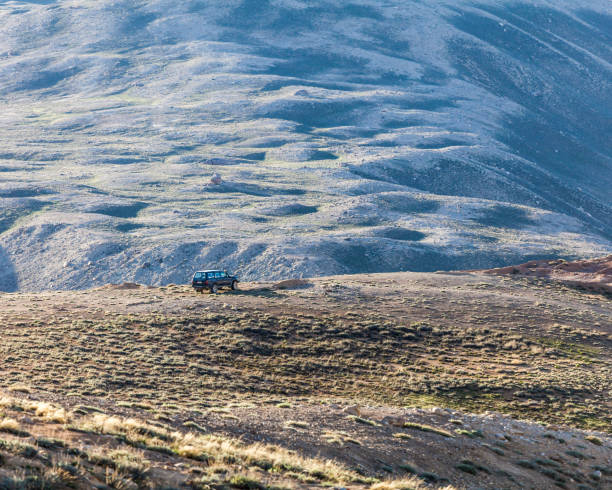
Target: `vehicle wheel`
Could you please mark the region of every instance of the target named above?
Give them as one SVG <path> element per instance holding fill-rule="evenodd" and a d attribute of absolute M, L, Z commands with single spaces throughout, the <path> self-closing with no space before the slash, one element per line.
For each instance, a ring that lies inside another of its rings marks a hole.
<path fill-rule="evenodd" d="M 213 284 L 211 287 L 211 293 L 216 294 L 218 292 L 218 288 L 217 284 Z"/>
<path fill-rule="evenodd" d="M 233 281 L 231 284 L 231 289 L 233 290 L 237 290 L 238 286 L 237 285 L 237 281 Z"/>

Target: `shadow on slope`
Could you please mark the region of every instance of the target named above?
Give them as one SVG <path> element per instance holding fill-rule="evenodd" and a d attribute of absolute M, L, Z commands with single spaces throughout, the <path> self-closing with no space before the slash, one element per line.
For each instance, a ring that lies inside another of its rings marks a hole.
<path fill-rule="evenodd" d="M 327 256 L 339 265 L 338 274 L 380 273 L 407 270 L 418 272 L 426 272 L 464 270 L 472 264 L 478 264 L 477 268 L 485 268 L 500 267 L 522 260 L 538 260 L 556 258 L 565 254 L 552 248 L 538 253 L 521 253 L 514 251 L 501 249 L 497 250 L 489 249 L 485 251 L 479 249 L 465 250 L 450 256 L 444 249 L 426 244 L 418 243 L 420 237 L 414 235 L 398 241 L 413 242 L 401 248 L 377 239 L 363 239 L 359 241 L 340 242 L 328 240 L 314 246 L 312 250 L 322 256 Z M 396 242 L 397 238 L 391 237 Z"/>
<path fill-rule="evenodd" d="M 139 212 L 148 207 L 148 203 L 133 201 L 135 202 L 121 203 L 100 203 L 89 207 L 86 211 L 91 213 L 95 213 L 120 218 L 135 218 L 138 216 Z"/>
<path fill-rule="evenodd" d="M 18 290 L 18 281 L 17 276 L 10 258 L 1 246 L 0 249 L 0 292 L 14 292 Z"/>
<path fill-rule="evenodd" d="M 471 37 L 452 40 L 449 49 L 460 77 L 482 86 L 495 95 L 510 99 L 524 109 L 522 114 L 506 119 L 505 127 L 496 137 L 511 149 L 514 154 L 534 163 L 549 175 L 544 189 L 531 189 L 550 198 L 549 204 L 554 210 L 569 213 L 595 225 L 601 232 L 612 227 L 609 193 L 612 183 L 612 144 L 604 128 L 609 126 L 609 115 L 612 104 L 609 63 L 612 57 L 608 32 L 612 32 L 612 17 L 585 11 L 583 17 L 596 19 L 597 26 L 591 26 L 554 9 L 522 4 L 500 7 L 480 6 L 481 12 L 463 12 L 448 20 L 457 28 Z M 518 185 L 530 187 L 531 179 L 518 179 Z M 566 190 L 577 188 L 585 190 L 571 193 Z M 562 201 L 552 196 L 563 196 Z"/>
<path fill-rule="evenodd" d="M 48 202 L 28 198 L 26 199 L 12 199 L 2 200 L 0 210 L 0 235 L 12 228 L 19 219 L 26 217 L 40 210 L 45 206 L 51 203 Z"/>
<path fill-rule="evenodd" d="M 355 88 L 349 85 L 357 83 L 391 86 L 406 83 L 412 76 L 384 64 L 364 71 L 363 66 L 368 64 L 368 58 L 382 56 L 409 63 L 413 61 L 409 44 L 400 33 L 385 28 L 389 23 L 382 7 L 353 3 L 312 2 L 299 7 L 279 5 L 275 2 L 254 0 L 242 0 L 219 23 L 228 29 L 220 39 L 257 47 L 257 54 L 277 61 L 265 72 L 270 75 L 299 79 L 302 84 L 313 86 L 325 86 L 339 90 Z M 272 43 L 262 42 L 262 33 L 268 33 L 271 39 L 277 36 L 301 37 L 305 32 L 332 31 L 338 38 L 337 47 L 324 51 L 316 46 L 308 47 L 298 44 L 294 47 L 282 49 Z M 427 66 L 423 77 L 434 82 L 440 81 L 440 71 Z M 357 20 L 361 25 L 355 29 L 360 33 L 346 32 L 337 27 L 350 22 L 352 26 Z M 354 48 L 351 52 L 341 48 L 346 43 Z"/>
<path fill-rule="evenodd" d="M 534 220 L 530 218 L 528 212 L 524 209 L 511 206 L 496 205 L 483 209 L 480 216 L 473 220 L 481 225 L 502 228 L 510 228 L 519 229 L 523 227 L 535 224 Z"/>

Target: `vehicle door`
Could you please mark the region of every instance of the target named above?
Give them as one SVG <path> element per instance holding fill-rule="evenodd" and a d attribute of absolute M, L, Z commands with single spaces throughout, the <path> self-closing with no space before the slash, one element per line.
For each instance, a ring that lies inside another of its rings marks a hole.
<path fill-rule="evenodd" d="M 222 283 L 224 286 L 228 286 L 229 284 L 229 279 L 227 274 L 225 273 L 227 272 L 220 272 L 221 279 Z"/>
<path fill-rule="evenodd" d="M 215 281 L 218 287 L 219 287 L 223 286 L 223 282 L 221 277 L 221 273 L 220 272 L 216 272 L 214 273 L 215 279 Z"/>

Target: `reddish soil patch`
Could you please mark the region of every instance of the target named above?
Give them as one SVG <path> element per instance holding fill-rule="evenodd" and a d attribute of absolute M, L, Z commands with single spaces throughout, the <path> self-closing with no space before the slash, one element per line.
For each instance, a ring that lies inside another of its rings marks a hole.
<path fill-rule="evenodd" d="M 564 260 L 544 260 L 532 261 L 519 265 L 480 271 L 488 274 L 532 276 L 551 279 L 568 285 L 612 294 L 612 254 L 606 257 L 569 262 Z"/>

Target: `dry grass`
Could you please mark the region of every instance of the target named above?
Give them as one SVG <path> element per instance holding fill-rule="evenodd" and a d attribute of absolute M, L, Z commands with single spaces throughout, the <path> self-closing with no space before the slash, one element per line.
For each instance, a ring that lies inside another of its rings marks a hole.
<path fill-rule="evenodd" d="M 34 386 L 60 395 L 87 396 L 110 396 L 121 401 L 123 406 L 157 412 L 162 404 L 176 408 L 167 410 L 206 409 L 202 401 L 222 404 L 237 397 L 249 401 L 277 396 L 327 396 L 394 405 L 442 406 L 471 411 L 495 410 L 523 418 L 608 430 L 612 428 L 612 403 L 607 395 L 612 388 L 612 340 L 589 326 L 596 318 L 538 307 L 521 310 L 489 309 L 484 301 L 456 303 L 452 320 L 427 305 L 432 301 L 413 297 L 411 301 L 433 318 L 413 322 L 408 314 L 382 316 L 356 307 L 342 308 L 342 301 L 332 297 L 326 301 L 339 309 L 320 315 L 297 309 L 278 312 L 224 311 L 163 313 L 134 315 L 111 311 L 91 314 L 69 309 L 56 316 L 33 312 L 17 317 L 0 314 L 0 327 L 3 333 L 0 356 L 11 360 L 11 370 L 1 373 L 0 386 L 24 394 Z M 122 291 L 123 295 L 149 295 L 154 293 Z M 46 415 L 63 424 L 61 413 Z M 281 399 L 277 406 L 291 408 L 291 402 Z M 517 327 L 526 321 L 539 327 Z M 386 303 L 373 298 L 373 308 Z M 75 362 L 80 369 L 64 369 Z M 511 327 L 504 321 L 517 317 Z M 486 320 L 473 313 L 476 308 Z M 402 366 L 390 371 L 387 366 Z M 308 294 L 306 290 L 291 294 Z"/>
<path fill-rule="evenodd" d="M 96 479 L 113 488 L 134 488 L 149 487 L 156 466 L 162 463 L 167 467 L 167 461 L 179 462 L 183 459 L 190 460 L 190 464 L 177 464 L 193 473 L 210 473 L 220 485 L 224 481 L 237 488 L 240 481 L 245 486 L 250 479 L 239 473 L 241 467 L 252 468 L 267 475 L 264 480 L 292 478 L 298 482 L 310 481 L 319 483 L 350 484 L 363 487 L 375 482 L 331 460 L 304 457 L 295 451 L 269 444 L 248 444 L 236 439 L 215 435 L 205 435 L 157 427 L 137 419 L 95 413 L 87 415 L 72 415 L 69 426 L 58 433 L 64 440 L 37 439 L 45 451 L 55 453 L 55 457 L 43 456 L 37 447 L 15 442 L 0 442 L 0 455 L 4 460 L 3 451 L 29 459 L 25 466 L 18 462 L 13 462 L 13 484 L 17 485 L 19 475 L 23 475 L 45 488 L 62 488 L 82 482 L 84 475 Z M 69 441 L 73 434 L 83 432 L 101 437 L 97 446 L 89 446 L 86 452 L 73 446 Z M 34 413 L 39 402 L 3 398 L 2 406 L 11 411 L 22 410 L 27 407 Z M 0 426 L 13 432 L 22 429 L 14 418 L 3 418 Z M 55 423 L 41 415 L 33 429 L 44 432 Z M 52 405 L 46 412 L 55 413 L 59 407 Z M 77 463 L 71 462 L 69 454 L 79 458 Z M 260 488 L 268 488 L 268 484 L 260 483 Z M 0 479 L 0 483 L 10 488 L 7 483 Z"/>
<path fill-rule="evenodd" d="M 21 427 L 18 421 L 14 419 L 10 418 L 0 419 L 0 432 L 5 432 L 14 433 L 21 432 Z"/>
<path fill-rule="evenodd" d="M 363 477 L 342 467 L 334 462 L 304 457 L 295 452 L 276 446 L 261 444 L 246 444 L 238 440 L 214 435 L 205 435 L 165 430 L 131 418 L 123 418 L 99 414 L 95 414 L 74 422 L 71 428 L 83 431 L 120 436 L 126 443 L 136 447 L 146 447 L 147 449 L 173 453 L 182 457 L 212 464 L 230 461 L 278 472 L 291 472 L 313 476 L 331 482 L 364 482 Z"/>
<path fill-rule="evenodd" d="M 420 431 L 433 433 L 441 436 L 451 438 L 455 436 L 446 430 L 428 425 L 411 422 L 407 422 L 403 424 L 403 428 L 418 430 Z"/>
<path fill-rule="evenodd" d="M 431 485 L 424 484 L 422 480 L 416 478 L 407 479 L 386 481 L 380 482 L 375 484 L 371 486 L 371 490 L 423 490 L 427 488 L 431 488 Z M 456 488 L 452 486 L 448 485 L 449 486 L 437 487 L 441 490 L 456 490 Z"/>
<path fill-rule="evenodd" d="M 476 482 L 484 472 L 457 457 L 440 471 L 410 453 L 423 444 L 479 447 L 490 457 L 534 461 L 536 456 L 520 457 L 456 414 L 426 418 L 417 415 L 403 428 L 388 425 L 373 411 L 342 412 L 340 406 L 447 407 L 469 412 L 498 411 L 520 418 L 608 431 L 612 429 L 612 337 L 591 325 L 603 325 L 606 318 L 571 307 L 555 309 L 541 302 L 518 307 L 516 301 L 500 306 L 491 287 L 469 286 L 494 298 L 467 295 L 441 298 L 437 282 L 435 295 L 397 293 L 391 300 L 358 294 L 327 279 L 325 298 L 317 301 L 317 286 L 293 291 L 244 292 L 201 299 L 181 288 L 118 292 L 58 293 L 65 305 L 55 315 L 40 307 L 40 299 L 20 303 L 20 295 L 0 296 L 0 355 L 11 369 L 0 368 L 0 387 L 12 395 L 0 399 L 0 418 L 7 440 L 0 450 L 8 463 L 0 469 L 22 485 L 24 474 L 48 485 L 72 485 L 86 474 L 101 485 L 129 488 L 142 487 L 163 469 L 179 463 L 180 480 L 196 488 L 241 485 L 245 488 L 330 485 L 364 487 L 373 482 L 380 489 L 417 488 L 424 481 L 437 484 Z M 563 470 L 585 480 L 591 468 L 568 469 L 569 460 L 592 466 L 590 452 L 606 450 L 607 439 L 599 434 L 579 438 L 586 449 L 553 440 L 564 459 Z M 159 298 L 155 308 L 133 313 L 121 302 Z M 319 406 L 326 425 L 313 417 L 302 419 L 302 405 Z M 533 463 L 539 474 L 549 479 L 564 476 L 557 469 Z M 606 305 L 568 291 L 566 304 L 586 300 L 605 312 Z M 77 442 L 81 437 L 94 442 L 86 452 Z M 17 458 L 28 458 L 31 471 L 16 463 Z M 269 420 L 253 421 L 260 411 L 269 415 Z M 45 307 L 54 308 L 59 300 L 54 295 Z M 422 469 L 407 470 L 406 459 Z M 377 483 L 368 478 L 388 478 L 394 479 Z M 418 476 L 417 480 L 403 479 L 409 473 Z M 507 461 L 523 471 L 535 471 Z"/>
<path fill-rule="evenodd" d="M 35 416 L 41 418 L 46 421 L 60 424 L 64 424 L 68 422 L 68 415 L 64 408 L 55 406 L 49 403 L 43 402 L 30 402 L 23 407 L 27 410 L 33 411 Z"/>

